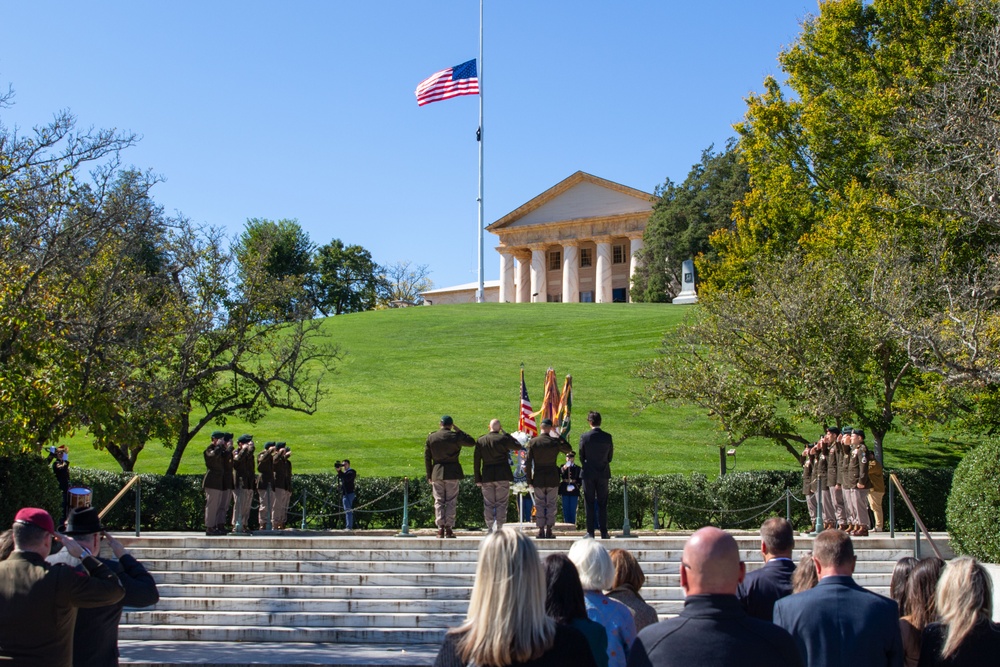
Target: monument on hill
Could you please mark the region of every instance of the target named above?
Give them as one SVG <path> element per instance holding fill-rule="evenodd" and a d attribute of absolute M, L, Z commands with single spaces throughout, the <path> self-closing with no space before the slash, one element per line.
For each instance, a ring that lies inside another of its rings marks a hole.
<path fill-rule="evenodd" d="M 682 278 L 681 291 L 671 302 L 679 305 L 698 303 L 697 294 L 695 288 L 695 276 L 693 260 L 689 259 L 682 262 Z"/>

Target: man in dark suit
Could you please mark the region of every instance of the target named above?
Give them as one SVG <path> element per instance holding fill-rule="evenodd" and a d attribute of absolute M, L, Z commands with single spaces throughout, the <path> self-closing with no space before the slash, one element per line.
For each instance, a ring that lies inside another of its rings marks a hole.
<path fill-rule="evenodd" d="M 435 505 L 435 522 L 438 528 L 437 538 L 455 538 L 453 530 L 456 518 L 459 483 L 464 474 L 459 458 L 463 446 L 476 446 L 476 440 L 455 426 L 451 416 L 445 414 L 440 421 L 440 428 L 428 435 L 425 445 L 425 461 L 426 479 L 431 486 Z"/>
<path fill-rule="evenodd" d="M 814 540 L 813 559 L 819 579 L 817 586 L 812 589 L 780 599 L 774 606 L 773 622 L 788 631 L 794 638 L 800 653 L 809 667 L 902 667 L 903 651 L 898 621 L 898 608 L 896 602 L 861 588 L 852 578 L 856 560 L 851 537 L 839 530 L 825 530 Z"/>
<path fill-rule="evenodd" d="M 0 562 L 0 663 L 26 667 L 70 667 L 73 657 L 74 630 L 78 607 L 97 607 L 118 603 L 126 593 L 116 574 L 73 538 L 56 534 L 51 516 L 44 510 L 36 508 L 22 508 L 16 515 L 12 528 L 15 550 L 5 561 Z M 50 565 L 44 559 L 51 551 L 53 539 L 58 539 L 70 555 L 82 561 L 82 565 L 88 574 L 81 574 L 66 565 Z"/>
<path fill-rule="evenodd" d="M 685 545 L 681 563 L 680 577 L 685 596 L 684 608 L 677 617 L 648 626 L 640 632 L 629 653 L 627 667 L 768 667 L 801 667 L 802 661 L 794 642 L 787 632 L 770 623 L 749 617 L 735 596 L 738 585 L 745 575 L 745 565 L 740 560 L 738 546 L 728 533 L 713 527 L 706 527 L 695 532 Z"/>
<path fill-rule="evenodd" d="M 792 594 L 791 579 L 796 567 L 791 558 L 794 545 L 794 536 L 791 524 L 785 519 L 778 517 L 771 517 L 761 527 L 761 550 L 765 563 L 764 567 L 749 573 L 740 585 L 737 595 L 750 616 L 771 622 L 774 604 L 779 599 Z"/>
<path fill-rule="evenodd" d="M 607 509 L 609 481 L 611 477 L 610 466 L 614 451 L 612 436 L 600 428 L 602 420 L 599 412 L 590 411 L 587 420 L 592 429 L 581 434 L 579 450 L 582 464 L 582 475 L 585 504 L 586 530 L 589 537 L 594 537 L 596 529 L 600 531 L 602 539 L 609 539 L 607 524 Z"/>

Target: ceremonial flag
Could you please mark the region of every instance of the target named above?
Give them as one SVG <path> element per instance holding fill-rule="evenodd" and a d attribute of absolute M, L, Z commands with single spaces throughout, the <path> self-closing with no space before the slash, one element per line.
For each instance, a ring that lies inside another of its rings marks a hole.
<path fill-rule="evenodd" d="M 548 419 L 552 420 L 555 426 L 557 413 L 559 405 L 559 396 L 554 369 L 550 368 L 546 371 L 544 386 L 544 394 L 542 407 L 538 414 L 540 414 L 542 419 Z"/>
<path fill-rule="evenodd" d="M 476 60 L 474 59 L 461 64 L 435 73 L 420 83 L 417 87 L 415 93 L 419 106 L 463 95 L 479 95 L 479 81 L 477 75 Z"/>
<path fill-rule="evenodd" d="M 556 417 L 553 421 L 558 426 L 560 435 L 565 438 L 569 432 L 571 427 L 572 386 L 572 379 L 570 375 L 566 375 L 564 384 Z"/>
<path fill-rule="evenodd" d="M 520 409 L 518 426 L 518 430 L 533 437 L 538 434 L 537 426 L 532 411 L 532 407 L 528 395 L 524 378 L 524 371 L 522 367 L 521 372 L 520 397 Z"/>

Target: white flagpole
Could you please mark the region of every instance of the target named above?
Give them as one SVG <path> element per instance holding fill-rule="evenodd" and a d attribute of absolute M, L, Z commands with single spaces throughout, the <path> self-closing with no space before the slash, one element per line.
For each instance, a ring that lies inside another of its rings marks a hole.
<path fill-rule="evenodd" d="M 481 303 L 485 301 L 484 290 L 484 271 L 483 267 L 484 255 L 483 235 L 484 221 L 484 207 L 483 203 L 484 187 L 484 178 L 483 159 L 484 153 L 483 108 L 483 10 L 484 0 L 480 0 L 479 62 L 478 67 L 479 101 L 479 129 L 478 133 L 479 167 L 478 214 L 478 284 L 476 294 L 476 302 Z"/>

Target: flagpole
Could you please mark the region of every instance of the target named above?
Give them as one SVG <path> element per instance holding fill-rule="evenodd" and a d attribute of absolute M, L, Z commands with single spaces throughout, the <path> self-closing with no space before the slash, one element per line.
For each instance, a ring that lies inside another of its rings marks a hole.
<path fill-rule="evenodd" d="M 479 88 L 479 125 L 478 140 L 479 162 L 478 211 L 478 231 L 477 235 L 478 247 L 478 285 L 476 293 L 476 303 L 485 302 L 484 293 L 484 247 L 483 242 L 484 214 L 483 198 L 484 194 L 484 172 L 483 163 L 484 151 L 483 114 L 483 10 L 484 0 L 480 0 L 479 58 L 478 82 Z"/>

